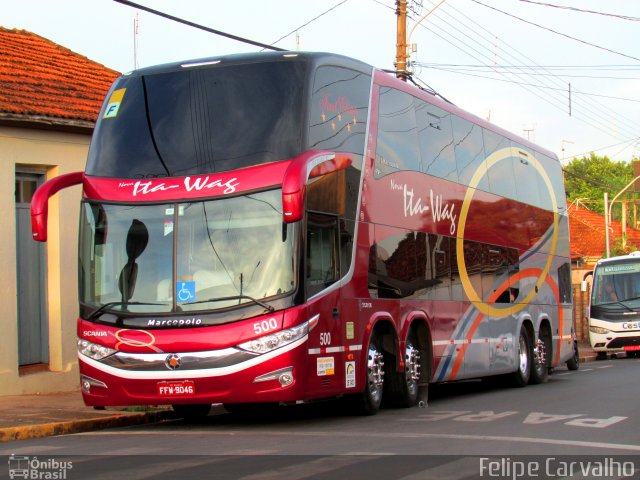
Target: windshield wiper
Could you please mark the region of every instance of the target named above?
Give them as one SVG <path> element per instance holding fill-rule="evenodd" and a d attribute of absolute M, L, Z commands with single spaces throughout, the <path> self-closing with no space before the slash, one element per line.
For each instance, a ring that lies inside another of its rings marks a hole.
<path fill-rule="evenodd" d="M 613 305 L 620 305 L 631 312 L 635 313 L 639 313 L 635 310 L 634 310 L 623 302 L 636 299 L 640 297 L 635 297 L 635 298 L 620 300 L 605 303 L 601 303 L 595 306 L 601 307 L 605 307 Z"/>
<path fill-rule="evenodd" d="M 193 302 L 183 303 L 180 305 L 191 305 L 204 303 L 211 302 L 223 301 L 236 300 L 247 299 L 260 306 L 261 306 L 271 313 L 275 311 L 274 307 L 266 303 L 247 295 L 241 294 L 243 295 L 237 295 L 225 297 L 214 297 L 204 300 L 195 301 Z"/>
<path fill-rule="evenodd" d="M 115 302 L 109 302 L 100 306 L 89 315 L 87 319 L 90 321 L 96 319 L 99 315 L 103 313 L 108 309 L 115 306 L 130 305 L 166 305 L 161 303 L 135 302 L 128 302 L 119 301 Z"/>

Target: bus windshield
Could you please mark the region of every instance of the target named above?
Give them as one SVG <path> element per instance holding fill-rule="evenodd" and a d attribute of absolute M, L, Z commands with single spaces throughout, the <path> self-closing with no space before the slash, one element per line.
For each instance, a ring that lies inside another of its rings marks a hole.
<path fill-rule="evenodd" d="M 84 203 L 81 218 L 80 247 L 80 302 L 106 310 L 143 313 L 214 310 L 249 304 L 265 304 L 262 300 L 290 293 L 295 287 L 294 257 L 295 225 L 282 222 L 281 189 L 237 197 L 199 202 L 136 206 Z"/>
<path fill-rule="evenodd" d="M 303 116 L 305 105 L 303 100 L 305 63 L 296 61 L 279 61 L 207 68 L 184 68 L 167 72 L 135 74 L 118 79 L 107 102 L 115 96 L 119 108 L 106 111 L 98 123 L 93 137 L 86 168 L 86 175 L 117 178 L 148 178 L 178 176 L 226 171 L 294 157 L 302 151 L 302 140 L 305 127 Z"/>
<path fill-rule="evenodd" d="M 592 305 L 602 305 L 621 302 L 637 300 L 640 305 L 640 262 L 636 259 L 622 262 L 605 264 L 596 269 L 594 274 L 592 300 Z"/>

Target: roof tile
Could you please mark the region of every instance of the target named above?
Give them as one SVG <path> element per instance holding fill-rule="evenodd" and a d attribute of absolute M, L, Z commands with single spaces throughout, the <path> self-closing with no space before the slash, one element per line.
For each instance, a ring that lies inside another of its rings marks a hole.
<path fill-rule="evenodd" d="M 47 117 L 62 119 L 95 122 L 108 89 L 119 73 L 40 36 L 27 31 L 0 27 L 0 112 L 16 115 Z"/>
<path fill-rule="evenodd" d="M 581 257 L 592 257 L 600 258 L 606 250 L 605 223 L 604 216 L 588 209 L 583 206 L 578 206 L 572 203 L 568 209 L 570 233 L 570 241 L 572 258 Z M 626 232 L 629 243 L 640 247 L 640 230 L 633 228 L 627 226 Z M 611 225 L 611 232 L 610 243 L 613 244 L 614 240 L 622 236 L 622 223 L 614 220 Z"/>

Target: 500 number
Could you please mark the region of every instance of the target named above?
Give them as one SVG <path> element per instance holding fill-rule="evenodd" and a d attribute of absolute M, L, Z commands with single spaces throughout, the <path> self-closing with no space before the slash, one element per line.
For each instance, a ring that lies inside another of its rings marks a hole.
<path fill-rule="evenodd" d="M 323 346 L 330 345 L 331 343 L 331 333 L 329 332 L 324 332 L 320 333 L 320 345 Z"/>
<path fill-rule="evenodd" d="M 277 321 L 274 317 L 269 319 L 254 323 L 254 331 L 257 335 L 271 331 L 276 330 L 278 327 Z"/>

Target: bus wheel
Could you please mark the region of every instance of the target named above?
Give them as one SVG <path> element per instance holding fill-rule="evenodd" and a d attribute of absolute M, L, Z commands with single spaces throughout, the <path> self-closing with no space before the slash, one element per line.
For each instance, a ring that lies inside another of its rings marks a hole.
<path fill-rule="evenodd" d="M 551 352 L 551 347 L 549 337 L 544 330 L 541 329 L 539 337 L 536 341 L 533 350 L 533 363 L 530 376 L 530 384 L 542 384 L 548 382 L 549 368 L 549 364 L 548 357 Z"/>
<path fill-rule="evenodd" d="M 532 362 L 532 351 L 529 333 L 523 324 L 520 331 L 518 343 L 517 369 L 511 376 L 511 383 L 517 387 L 523 387 L 527 385 L 531 376 Z"/>
<path fill-rule="evenodd" d="M 191 421 L 199 420 L 203 419 L 208 416 L 211 409 L 211 404 L 188 404 L 184 405 L 180 404 L 181 405 L 172 405 L 172 408 L 177 417 L 183 418 L 184 420 Z"/>
<path fill-rule="evenodd" d="M 568 369 L 573 371 L 578 370 L 580 365 L 579 354 L 578 348 L 577 341 L 573 341 L 573 355 L 566 363 Z"/>
<path fill-rule="evenodd" d="M 393 405 L 406 408 L 414 406 L 418 403 L 419 395 L 419 385 L 422 373 L 423 354 L 420 350 L 414 333 L 413 332 L 408 335 L 405 347 L 404 363 L 405 365 L 403 373 L 397 373 L 395 367 L 395 362 L 390 362 L 386 365 L 387 383 L 390 399 Z"/>
<path fill-rule="evenodd" d="M 380 341 L 375 330 L 371 335 L 367 352 L 367 373 L 365 383 L 364 391 L 353 398 L 356 412 L 365 415 L 375 415 L 381 406 L 384 383 L 384 376 L 385 364 Z"/>

